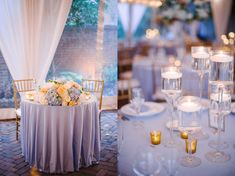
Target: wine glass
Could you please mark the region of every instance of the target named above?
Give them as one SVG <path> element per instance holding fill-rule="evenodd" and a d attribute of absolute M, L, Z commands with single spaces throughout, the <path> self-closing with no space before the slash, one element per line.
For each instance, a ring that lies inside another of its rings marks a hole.
<path fill-rule="evenodd" d="M 201 159 L 192 155 L 196 153 L 197 145 L 197 139 L 193 137 L 189 137 L 189 139 L 186 139 L 185 142 L 185 150 L 188 155 L 183 157 L 182 157 L 180 162 L 182 166 L 187 167 L 196 167 L 200 165 L 201 163 Z"/>
<path fill-rule="evenodd" d="M 169 139 L 165 142 L 165 146 L 168 147 L 175 147 L 176 145 L 173 135 L 173 129 L 175 125 L 174 117 L 176 106 L 175 104 L 176 100 L 180 95 L 182 91 L 182 75 L 181 68 L 173 66 L 166 66 L 168 67 L 163 67 L 161 70 L 161 90 L 165 95 L 170 108 L 171 114 L 171 118 L 169 127 L 170 129 L 170 139 Z"/>
<path fill-rule="evenodd" d="M 209 67 L 210 59 L 209 61 L 210 55 L 210 47 L 200 46 L 193 46 L 192 48 L 191 46 L 192 63 L 192 69 L 197 72 L 197 73 L 199 77 L 199 93 L 200 101 L 201 103 L 202 93 L 202 86 L 203 78 L 205 74 L 205 73 L 209 71 Z"/>
<path fill-rule="evenodd" d="M 221 132 L 222 122 L 224 119 L 225 121 L 224 116 L 230 113 L 231 109 L 231 96 L 229 92 L 228 90 L 227 92 L 225 85 L 223 84 L 217 84 L 217 93 L 214 89 L 213 91 L 210 95 L 211 106 L 210 107 L 210 113 L 214 114 L 215 117 L 217 122 L 217 127 L 218 131 L 217 138 L 217 142 L 214 142 L 216 149 L 216 151 L 211 151 L 205 154 L 206 157 L 209 161 L 219 163 L 223 163 L 230 160 L 231 158 L 230 154 L 224 153 L 226 152 L 221 151 L 221 148 L 224 148 L 224 145 L 229 145 L 224 142 L 221 142 Z"/>
<path fill-rule="evenodd" d="M 179 167 L 178 169 L 179 163 L 178 165 L 179 149 L 177 148 L 166 148 L 166 153 L 165 153 L 161 156 L 161 160 L 163 173 L 164 176 L 164 169 L 166 173 L 165 175 L 174 176 L 178 175 L 179 171 Z"/>
<path fill-rule="evenodd" d="M 130 101 L 134 108 L 137 114 L 139 114 L 141 112 L 141 108 L 145 100 L 143 94 L 143 92 L 141 88 L 133 88 L 131 94 L 131 99 Z"/>
<path fill-rule="evenodd" d="M 154 156 L 154 153 L 149 151 L 147 151 L 143 149 L 144 150 L 139 151 L 137 155 L 136 154 L 137 158 L 133 165 L 133 170 L 136 175 L 141 176 L 149 176 L 158 175 L 160 173 L 162 166 L 161 167 L 161 163 L 157 158 L 159 157 Z"/>

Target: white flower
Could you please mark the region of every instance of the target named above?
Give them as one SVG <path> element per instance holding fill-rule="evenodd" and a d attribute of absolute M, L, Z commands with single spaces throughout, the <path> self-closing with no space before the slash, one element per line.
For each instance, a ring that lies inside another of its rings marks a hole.
<path fill-rule="evenodd" d="M 193 19 L 193 14 L 192 13 L 188 13 L 187 16 L 187 20 L 189 20 Z"/>
<path fill-rule="evenodd" d="M 183 10 L 179 10 L 177 11 L 176 12 L 176 16 L 178 19 L 183 21 L 186 20 L 187 16 L 187 12 Z"/>
<path fill-rule="evenodd" d="M 206 10 L 202 9 L 198 9 L 195 11 L 197 11 L 199 18 L 203 19 L 208 18 L 208 14 Z"/>
<path fill-rule="evenodd" d="M 197 0 L 193 2 L 195 3 L 194 4 L 198 6 L 201 6 L 205 4 L 205 2 Z"/>
<path fill-rule="evenodd" d="M 174 17 L 174 11 L 171 9 L 167 9 L 169 10 L 166 10 L 162 12 L 162 16 L 166 18 L 171 19 Z"/>

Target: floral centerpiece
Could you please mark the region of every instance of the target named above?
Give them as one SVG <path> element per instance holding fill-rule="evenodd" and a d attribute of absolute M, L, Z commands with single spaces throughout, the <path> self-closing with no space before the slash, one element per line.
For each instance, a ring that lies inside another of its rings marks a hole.
<path fill-rule="evenodd" d="M 158 16 L 158 20 L 162 21 L 167 24 L 171 23 L 175 21 L 191 22 L 195 20 L 203 20 L 209 18 L 211 15 L 211 10 L 209 2 L 196 0 L 166 0 L 164 3 L 164 5 L 160 7 Z"/>
<path fill-rule="evenodd" d="M 40 87 L 39 88 L 39 92 L 38 90 L 36 101 L 37 101 L 42 104 L 46 105 L 55 106 L 71 106 L 78 105 L 89 93 L 83 91 L 82 86 L 77 83 L 73 81 L 67 81 L 49 80 L 46 84 Z"/>

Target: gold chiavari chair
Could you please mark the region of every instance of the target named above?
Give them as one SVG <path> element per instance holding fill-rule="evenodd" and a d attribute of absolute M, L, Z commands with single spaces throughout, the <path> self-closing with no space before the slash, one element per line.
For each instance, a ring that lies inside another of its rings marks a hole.
<path fill-rule="evenodd" d="M 99 101 L 99 116 L 100 132 L 100 139 L 101 137 L 101 121 L 100 117 L 101 119 L 102 107 L 102 101 L 104 86 L 104 80 L 96 80 L 82 79 L 82 84 L 83 90 L 91 93 L 94 93 L 97 97 Z"/>
<path fill-rule="evenodd" d="M 102 110 L 102 101 L 104 86 L 104 80 L 96 80 L 82 79 L 82 84 L 83 90 L 91 93 L 94 93 L 97 97 L 99 101 L 99 110 Z"/>
<path fill-rule="evenodd" d="M 140 84 L 138 80 L 134 79 L 129 79 L 131 80 L 118 80 L 118 108 L 120 108 L 124 105 L 129 103 L 132 96 L 131 93 L 132 88 L 139 87 L 140 87 Z"/>
<path fill-rule="evenodd" d="M 29 92 L 31 91 L 35 91 L 36 85 L 36 80 L 34 79 L 24 79 L 22 80 L 13 80 L 13 85 L 14 97 L 14 101 L 16 113 L 16 140 L 18 140 L 18 136 L 20 131 L 19 129 L 20 125 L 20 119 L 21 115 L 20 104 L 20 99 L 18 95 L 18 94 L 23 93 Z"/>

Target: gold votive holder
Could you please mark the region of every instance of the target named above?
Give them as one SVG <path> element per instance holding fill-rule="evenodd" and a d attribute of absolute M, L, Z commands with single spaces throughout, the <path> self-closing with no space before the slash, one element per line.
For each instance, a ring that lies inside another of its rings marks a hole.
<path fill-rule="evenodd" d="M 154 145 L 159 145 L 161 142 L 161 131 L 152 131 L 150 132 L 151 144 Z"/>
<path fill-rule="evenodd" d="M 186 131 L 182 131 L 184 130 L 180 131 L 180 137 L 183 139 L 188 139 L 188 132 Z"/>
<path fill-rule="evenodd" d="M 186 139 L 185 141 L 186 145 L 186 152 L 189 153 L 193 154 L 196 153 L 197 141 L 197 139 L 189 139 L 191 140 Z"/>

